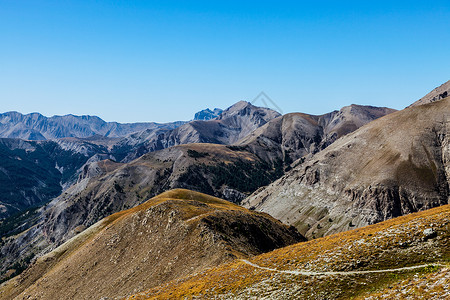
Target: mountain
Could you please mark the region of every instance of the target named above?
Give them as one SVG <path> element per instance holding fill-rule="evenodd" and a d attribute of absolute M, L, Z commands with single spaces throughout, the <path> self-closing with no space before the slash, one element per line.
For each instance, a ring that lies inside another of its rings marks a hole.
<path fill-rule="evenodd" d="M 209 120 L 214 119 L 220 116 L 220 115 L 223 111 L 223 110 L 218 108 L 214 108 L 214 110 L 210 110 L 208 107 L 207 109 L 205 109 L 196 113 L 194 117 L 194 120 L 201 120 L 205 121 Z"/>
<path fill-rule="evenodd" d="M 44 203 L 57 195 L 75 181 L 74 177 L 84 164 L 106 159 L 128 162 L 145 154 L 181 144 L 207 142 L 221 144 L 229 144 L 241 139 L 235 145 L 254 154 L 260 166 L 267 169 L 267 163 L 275 168 L 281 167 L 281 160 L 285 165 L 307 154 L 319 151 L 339 137 L 378 117 L 393 111 L 386 108 L 378 108 L 353 105 L 322 116 L 314 116 L 302 114 L 291 114 L 277 117 L 278 113 L 268 109 L 256 107 L 246 102 L 240 102 L 225 110 L 217 120 L 189 122 L 175 129 L 165 128 L 150 129 L 132 134 L 125 138 L 114 138 L 97 135 L 84 138 L 70 137 L 41 143 L 9 140 L 9 151 L 22 153 L 20 162 L 12 153 L 4 156 L 0 163 L 5 164 L 3 175 L 5 176 L 4 197 L 14 199 L 17 203 L 0 199 L 0 204 L 5 212 L 5 204 L 10 205 L 9 210 L 16 206 L 15 211 L 21 211 L 39 203 Z M 27 168 L 39 170 L 45 178 L 31 176 L 7 185 L 8 177 L 13 178 L 25 162 L 29 162 Z M 234 201 L 238 199 L 210 189 L 199 189 L 205 192 Z M 43 150 L 37 152 L 20 149 L 19 145 L 33 145 Z M 69 167 L 64 165 L 65 161 L 77 161 Z M 35 192 L 46 188 L 53 192 Z M 29 161 L 37 156 L 46 161 L 39 160 Z M 65 169 L 63 177 L 60 173 L 59 168 Z M 23 189 L 21 183 L 27 182 L 27 187 Z M 51 150 L 59 153 L 54 155 L 47 152 Z M 254 192 L 250 189 L 243 190 L 239 192 Z M 189 186 L 199 191 L 198 187 Z M 44 149 L 48 149 L 44 157 Z M 41 182 L 49 182 L 43 186 Z M 268 184 L 266 180 L 260 183 Z M 97 118 L 90 118 L 94 120 L 101 120 Z M 29 189 L 31 195 L 27 194 Z"/>
<path fill-rule="evenodd" d="M 37 140 L 56 139 L 70 137 L 86 138 L 96 135 L 107 137 L 123 137 L 135 132 L 146 130 L 155 130 L 160 128 L 173 129 L 185 122 L 176 122 L 164 124 L 153 123 L 135 123 L 123 124 L 115 122 L 106 122 L 95 116 L 79 116 L 71 115 L 46 117 L 38 113 L 33 113 L 24 115 L 17 112 L 8 112 L 0 114 L 0 137 L 7 138 L 18 138 L 26 140 Z"/>
<path fill-rule="evenodd" d="M 308 237 L 318 237 L 363 226 L 399 216 L 449 203 L 450 165 L 450 125 L 450 97 L 433 103 L 408 108 L 382 117 L 339 139 L 324 150 L 307 159 L 301 159 L 294 164 L 294 168 L 269 186 L 260 189 L 245 200 L 244 206 L 250 208 L 266 212 L 286 223 L 296 226 L 300 232 Z"/>
<path fill-rule="evenodd" d="M 172 130 L 146 131 L 131 135 L 117 144 L 115 152 L 126 154 L 123 159 L 120 155 L 119 159 L 124 162 L 128 162 L 133 160 L 146 153 L 182 144 L 199 143 L 208 143 L 229 145 L 234 143 L 251 133 L 254 130 L 262 126 L 276 117 L 281 115 L 277 112 L 268 108 L 258 107 L 244 101 L 240 101 L 222 112 L 219 117 L 213 120 L 203 121 L 199 120 L 186 123 Z M 133 149 L 129 146 L 133 144 Z"/>
<path fill-rule="evenodd" d="M 431 103 L 446 98 L 450 96 L 450 80 L 436 88 L 422 98 L 415 102 L 411 105 L 409 106 L 416 106 Z"/>
<path fill-rule="evenodd" d="M 245 146 L 248 151 L 267 161 L 283 160 L 287 166 L 294 161 L 306 155 L 314 154 L 322 150 L 341 137 L 376 119 L 396 111 L 390 108 L 354 105 L 344 107 L 340 110 L 318 116 L 299 113 L 292 113 L 281 116 L 270 121 L 236 143 L 239 146 Z"/>
<path fill-rule="evenodd" d="M 136 300 L 153 299 L 318 299 L 449 299 L 450 257 L 450 206 L 446 205 L 441 207 L 394 219 L 370 226 L 293 245 L 247 259 L 237 259 L 229 263 L 178 279 L 127 298 Z"/>
<path fill-rule="evenodd" d="M 5 299 L 24 299 L 28 298 L 51 299 L 105 299 L 104 297 L 126 296 L 164 283 L 177 278 L 202 271 L 237 258 L 247 258 L 304 240 L 298 232 L 265 214 L 250 211 L 226 201 L 191 191 L 178 189 L 164 193 L 132 209 L 120 212 L 103 219 L 54 250 L 36 260 L 25 272 L 0 287 L 0 298 Z"/>

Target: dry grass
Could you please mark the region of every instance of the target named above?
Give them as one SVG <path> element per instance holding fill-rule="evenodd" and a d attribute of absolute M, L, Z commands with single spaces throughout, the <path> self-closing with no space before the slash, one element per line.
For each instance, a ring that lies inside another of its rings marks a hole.
<path fill-rule="evenodd" d="M 415 265 L 426 263 L 448 262 L 450 255 L 449 235 L 450 205 L 440 207 L 405 216 L 362 228 L 333 235 L 304 243 L 297 244 L 254 257 L 250 261 L 260 266 L 281 270 L 331 271 L 354 270 L 378 270 Z M 431 271 L 426 268 L 418 270 L 393 273 L 384 273 L 342 276 L 307 276 L 284 274 L 254 268 L 238 260 L 167 284 L 130 298 L 139 299 L 204 298 L 208 299 L 221 298 L 245 298 L 249 297 L 290 299 L 330 299 L 355 297 L 369 291 L 373 291 L 400 280 L 408 280 L 411 276 Z M 437 231 L 437 237 L 426 241 L 422 231 L 430 227 Z"/>
<path fill-rule="evenodd" d="M 210 267 L 228 262 L 237 257 L 244 258 L 297 242 L 299 238 L 280 222 L 263 213 L 253 212 L 229 202 L 207 195 L 183 189 L 176 189 L 159 195 L 136 207 L 109 216 L 41 258 L 22 274 L 0 287 L 0 299 L 36 299 L 83 299 L 130 295 Z M 262 239 L 255 241 L 254 236 Z"/>

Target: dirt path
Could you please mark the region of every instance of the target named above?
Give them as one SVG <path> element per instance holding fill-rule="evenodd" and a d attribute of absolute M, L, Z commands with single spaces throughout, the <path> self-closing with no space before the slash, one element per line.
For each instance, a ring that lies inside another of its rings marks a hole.
<path fill-rule="evenodd" d="M 446 267 L 446 265 L 440 264 L 429 264 L 431 263 L 426 264 L 407 267 L 392 269 L 377 270 L 355 271 L 345 271 L 315 272 L 295 270 L 279 270 L 271 268 L 262 267 L 247 260 L 242 259 L 243 262 L 253 267 L 269 271 L 283 273 L 296 275 L 313 276 L 320 276 L 343 275 L 355 275 L 360 274 L 381 273 L 394 272 L 406 270 L 410 270 L 422 268 L 432 265 L 435 266 Z"/>

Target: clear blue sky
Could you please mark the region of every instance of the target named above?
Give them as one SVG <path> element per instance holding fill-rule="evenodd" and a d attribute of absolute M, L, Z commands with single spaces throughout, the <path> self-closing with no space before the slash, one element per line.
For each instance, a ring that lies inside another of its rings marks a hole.
<path fill-rule="evenodd" d="M 188 120 L 198 110 L 208 107 L 225 108 L 240 100 L 250 101 L 261 91 L 265 91 L 285 113 L 297 111 L 315 114 L 322 114 L 352 103 L 403 108 L 450 78 L 450 1 L 344 1 L 212 1 L 171 1 L 82 1 L 0 0 L 0 112 L 15 110 L 25 113 L 37 111 L 49 116 L 56 114 L 86 114 L 97 115 L 108 121 L 126 122 Z"/>

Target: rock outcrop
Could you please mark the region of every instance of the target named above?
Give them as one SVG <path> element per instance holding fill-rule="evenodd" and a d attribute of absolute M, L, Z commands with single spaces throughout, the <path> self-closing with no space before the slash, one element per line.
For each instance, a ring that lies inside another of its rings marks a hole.
<path fill-rule="evenodd" d="M 436 88 L 422 98 L 415 102 L 411 105 L 409 106 L 416 106 L 430 103 L 444 99 L 450 96 L 450 81 L 447 81 L 447 82 Z"/>

